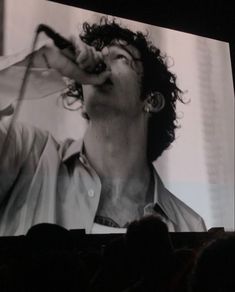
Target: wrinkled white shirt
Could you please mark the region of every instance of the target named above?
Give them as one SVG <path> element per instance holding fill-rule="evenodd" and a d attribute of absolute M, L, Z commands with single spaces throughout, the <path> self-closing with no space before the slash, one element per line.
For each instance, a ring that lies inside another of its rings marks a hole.
<path fill-rule="evenodd" d="M 46 222 L 58 224 L 68 229 L 85 229 L 87 233 L 91 233 L 94 226 L 94 221 L 101 194 L 101 182 L 96 172 L 89 164 L 86 158 L 81 151 L 82 141 L 67 140 L 62 143 L 57 142 L 50 133 L 38 129 L 21 123 L 16 123 L 11 132 L 6 155 L 4 155 L 0 164 L 0 236 L 25 234 L 30 227 L 38 223 Z M 145 207 L 145 214 L 154 214 L 156 208 L 160 212 L 170 231 L 206 231 L 205 225 L 203 219 L 195 212 L 172 194 L 165 188 L 156 171 L 154 169 L 154 202 Z M 0 141 L 3 141 L 7 132 L 7 126 L 3 121 L 0 125 Z"/>

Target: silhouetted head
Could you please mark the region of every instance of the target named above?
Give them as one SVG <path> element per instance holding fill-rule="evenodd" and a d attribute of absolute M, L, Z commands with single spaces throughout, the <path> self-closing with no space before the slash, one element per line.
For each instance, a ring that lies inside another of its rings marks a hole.
<path fill-rule="evenodd" d="M 235 291 L 235 280 L 234 276 L 235 266 L 235 236 L 233 235 L 217 239 L 212 242 L 206 247 L 203 249 L 199 255 L 193 275 L 193 279 L 192 284 L 193 287 L 192 292 L 225 292 Z"/>
<path fill-rule="evenodd" d="M 138 221 L 134 221 L 128 226 L 126 236 L 126 242 L 128 247 L 130 251 L 136 253 L 136 256 L 140 257 L 144 261 L 148 262 L 149 261 L 154 262 L 156 259 L 160 265 L 167 261 L 172 257 L 174 251 L 168 230 L 167 225 L 157 216 L 145 216 Z"/>
<path fill-rule="evenodd" d="M 43 249 L 54 249 L 52 250 L 61 249 L 71 249 L 73 246 L 73 242 L 69 232 L 67 229 L 61 226 L 55 224 L 45 223 L 41 223 L 31 227 L 28 231 L 26 235 L 26 241 L 28 245 L 30 248 Z"/>

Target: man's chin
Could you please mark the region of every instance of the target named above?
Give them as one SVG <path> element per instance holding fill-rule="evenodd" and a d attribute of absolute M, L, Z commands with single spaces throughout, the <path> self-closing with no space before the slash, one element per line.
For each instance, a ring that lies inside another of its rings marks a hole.
<path fill-rule="evenodd" d="M 108 100 L 102 99 L 97 98 L 96 103 L 95 101 L 88 106 L 86 107 L 86 111 L 88 114 L 91 120 L 95 121 L 96 120 L 102 120 L 104 121 L 111 120 L 115 119 L 116 116 L 120 116 L 120 110 L 117 108 L 112 104 L 109 103 L 110 99 Z"/>

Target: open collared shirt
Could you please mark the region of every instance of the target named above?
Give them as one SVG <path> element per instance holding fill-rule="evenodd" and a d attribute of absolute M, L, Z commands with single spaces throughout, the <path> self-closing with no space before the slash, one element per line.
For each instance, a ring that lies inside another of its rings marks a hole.
<path fill-rule="evenodd" d="M 32 225 L 45 222 L 57 224 L 69 229 L 85 229 L 87 233 L 91 233 L 96 226 L 94 222 L 101 194 L 102 185 L 97 173 L 91 166 L 82 152 L 82 141 L 67 140 L 61 143 L 57 142 L 50 133 L 33 127 L 18 123 L 12 128 L 6 154 L 2 158 L 0 166 L 0 236 L 25 234 Z M 154 201 L 144 208 L 144 215 L 160 214 L 167 225 L 169 230 L 179 232 L 184 231 L 206 231 L 204 221 L 198 214 L 168 191 L 164 186 L 155 169 L 154 172 Z M 8 127 L 2 122 L 0 128 L 0 142 L 5 139 Z"/>

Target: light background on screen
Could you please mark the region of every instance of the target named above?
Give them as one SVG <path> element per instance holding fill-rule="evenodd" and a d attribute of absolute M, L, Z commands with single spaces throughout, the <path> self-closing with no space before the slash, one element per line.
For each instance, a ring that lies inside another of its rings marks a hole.
<path fill-rule="evenodd" d="M 122 19 L 121 23 L 135 30 L 148 31 L 155 44 L 170 57 L 171 71 L 177 75 L 179 87 L 185 90 L 185 99 L 191 101 L 185 105 L 179 104 L 176 111 L 180 117 L 179 122 L 181 126 L 176 132 L 176 139 L 168 151 L 165 151 L 161 158 L 156 162 L 156 166 L 166 186 L 178 197 L 200 214 L 204 218 L 208 228 L 215 226 L 223 226 L 228 230 L 234 230 L 234 99 L 230 57 L 228 43 L 181 32 Z M 101 14 L 40 0 L 22 0 L 17 2 L 13 0 L 7 0 L 5 10 L 5 28 L 4 51 L 6 55 L 18 52 L 30 46 L 36 26 L 40 23 L 45 23 L 51 26 L 57 31 L 66 37 L 77 34 L 80 28 L 80 24 L 85 21 L 96 22 Z M 63 109 L 61 105 L 57 105 L 58 94 L 38 100 L 28 100 L 23 103 L 20 111 L 19 120 L 50 130 L 56 138 L 61 139 L 68 137 L 79 138 L 83 135 L 86 125 L 79 112 L 69 112 Z"/>

